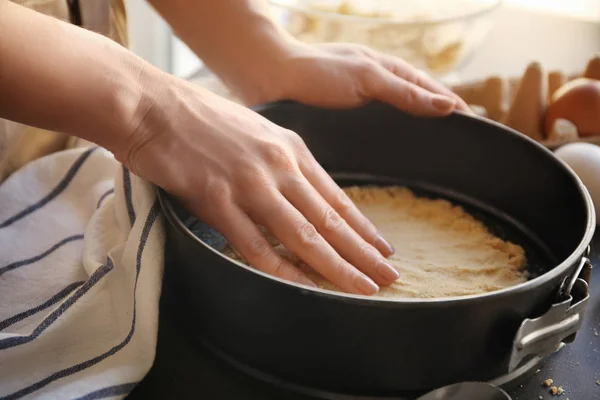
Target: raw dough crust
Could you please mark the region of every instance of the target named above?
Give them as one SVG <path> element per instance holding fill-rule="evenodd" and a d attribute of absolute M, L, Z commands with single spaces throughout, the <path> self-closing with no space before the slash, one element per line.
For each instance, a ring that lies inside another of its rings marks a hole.
<path fill-rule="evenodd" d="M 382 287 L 376 296 L 406 298 L 434 298 L 478 294 L 508 287 L 524 282 L 528 277 L 525 270 L 526 260 L 524 248 L 503 240 L 490 233 L 484 225 L 462 209 L 445 200 L 418 197 L 409 189 L 402 187 L 351 187 L 343 189 L 358 207 L 377 227 L 388 241 L 395 247 L 396 251 L 388 260 L 400 273 L 400 277 L 392 286 Z M 302 262 L 270 236 L 270 241 L 277 251 L 304 271 L 320 288 L 338 291 L 340 290 Z M 243 261 L 230 246 L 225 250 L 226 254 Z"/>

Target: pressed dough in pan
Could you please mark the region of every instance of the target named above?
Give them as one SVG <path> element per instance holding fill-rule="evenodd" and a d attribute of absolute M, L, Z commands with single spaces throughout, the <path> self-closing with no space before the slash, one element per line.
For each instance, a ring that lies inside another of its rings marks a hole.
<path fill-rule="evenodd" d="M 525 268 L 526 259 L 524 249 L 517 245 L 503 240 L 491 234 L 484 225 L 461 208 L 445 200 L 418 197 L 409 189 L 402 187 L 352 187 L 344 189 L 360 210 L 374 223 L 384 236 L 397 250 L 388 260 L 400 273 L 400 277 L 392 286 L 382 287 L 376 296 L 407 298 L 433 298 L 484 293 L 516 285 L 527 280 Z M 278 252 L 300 268 L 321 288 L 339 291 L 336 287 L 302 262 L 274 239 L 270 237 L 271 242 Z M 237 259 L 242 260 L 229 246 L 224 253 Z"/>

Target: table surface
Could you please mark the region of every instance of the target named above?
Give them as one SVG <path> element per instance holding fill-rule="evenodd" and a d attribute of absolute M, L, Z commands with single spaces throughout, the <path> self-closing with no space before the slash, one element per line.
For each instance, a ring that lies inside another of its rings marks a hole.
<path fill-rule="evenodd" d="M 158 342 L 155 363 L 145 378 L 128 397 L 129 400 L 147 399 L 186 399 L 190 398 L 263 400 L 280 399 L 308 400 L 309 398 L 282 391 L 251 378 L 227 365 L 208 351 L 192 345 L 191 340 L 178 328 L 178 324 L 167 311 L 171 296 L 163 292 L 159 325 Z M 600 330 L 600 270 L 592 274 L 591 293 L 583 325 L 578 333 L 576 340 L 548 358 L 538 371 L 525 379 L 523 383 L 509 392 L 513 400 L 551 399 L 555 397 L 541 384 L 545 379 L 552 378 L 556 386 L 562 386 L 566 392 L 561 398 L 565 400 L 585 400 L 600 399 L 600 336 L 596 336 Z M 592 241 L 591 261 L 595 265 L 600 265 L 600 231 Z"/>

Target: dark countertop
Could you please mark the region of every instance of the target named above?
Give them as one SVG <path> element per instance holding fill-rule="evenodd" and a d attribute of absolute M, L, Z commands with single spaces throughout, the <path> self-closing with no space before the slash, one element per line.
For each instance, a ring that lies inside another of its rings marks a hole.
<path fill-rule="evenodd" d="M 234 369 L 224 363 L 207 350 L 195 348 L 188 337 L 179 329 L 177 323 L 168 311 L 171 298 L 170 294 L 164 290 L 161 301 L 157 351 L 154 365 L 145 378 L 128 397 L 129 400 L 170 399 L 230 399 L 263 400 L 286 399 L 308 400 L 308 398 L 283 391 L 257 381 Z M 600 399 L 600 386 L 597 382 L 600 378 L 600 336 L 596 336 L 600 331 L 600 247 L 600 233 L 594 237 L 591 246 L 592 250 L 590 258 L 596 269 L 592 275 L 591 292 L 583 325 L 579 331 L 576 340 L 548 358 L 539 371 L 526 378 L 523 383 L 508 392 L 514 400 L 531 400 L 556 398 L 549 393 L 549 389 L 542 386 L 542 381 L 548 378 L 553 379 L 555 385 L 563 387 L 567 392 L 558 398 L 573 400 L 587 400 Z"/>

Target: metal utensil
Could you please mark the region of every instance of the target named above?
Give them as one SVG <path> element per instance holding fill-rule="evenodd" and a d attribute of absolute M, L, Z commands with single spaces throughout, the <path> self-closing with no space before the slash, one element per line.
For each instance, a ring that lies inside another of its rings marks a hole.
<path fill-rule="evenodd" d="M 417 399 L 418 400 L 511 400 L 511 397 L 503 390 L 495 386 L 488 383 L 478 382 L 464 382 L 450 385 L 432 391 Z"/>

